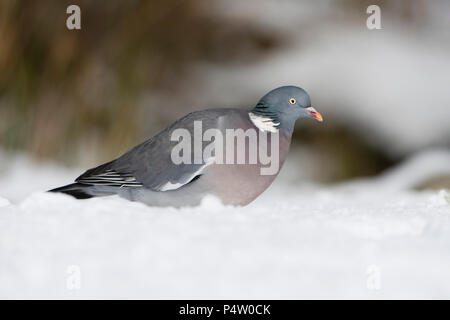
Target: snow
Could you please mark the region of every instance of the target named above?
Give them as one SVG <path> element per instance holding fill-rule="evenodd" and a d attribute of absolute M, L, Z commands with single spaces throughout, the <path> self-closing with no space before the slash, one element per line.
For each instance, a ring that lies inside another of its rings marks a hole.
<path fill-rule="evenodd" d="M 380 183 L 383 183 L 383 187 L 386 191 L 386 188 L 393 190 L 399 190 L 420 185 L 422 183 L 428 179 L 438 177 L 442 175 L 450 176 L 450 152 L 447 150 L 432 150 L 427 152 L 423 152 L 413 156 L 400 166 L 390 170 L 380 177 Z"/>
<path fill-rule="evenodd" d="M 333 186 L 321 186 L 296 177 L 296 156 L 290 157 L 280 177 L 271 188 L 247 208 L 223 206 L 217 198 L 206 198 L 199 207 L 178 209 L 150 207 L 116 197 L 98 198 L 80 201 L 65 195 L 41 192 L 56 183 L 69 182 L 79 171 L 60 168 L 54 165 L 36 164 L 23 157 L 9 158 L 9 174 L 2 175 L 0 195 L 0 298 L 159 298 L 195 299 L 232 298 L 237 299 L 368 298 L 450 298 L 450 255 L 450 195 L 446 190 L 421 192 L 410 190 L 416 181 L 413 176 L 426 178 L 431 166 L 435 169 L 432 174 L 448 172 L 449 151 L 439 150 L 417 155 L 402 165 L 377 178 L 361 180 Z M 32 171 L 40 181 L 30 181 Z"/>

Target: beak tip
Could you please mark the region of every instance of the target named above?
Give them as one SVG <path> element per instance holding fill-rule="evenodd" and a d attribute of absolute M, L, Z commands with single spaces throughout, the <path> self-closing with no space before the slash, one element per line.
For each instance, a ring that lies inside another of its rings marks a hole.
<path fill-rule="evenodd" d="M 306 109 L 308 110 L 308 111 L 311 116 L 311 117 L 320 122 L 323 122 L 323 116 L 312 107 L 310 107 Z"/>

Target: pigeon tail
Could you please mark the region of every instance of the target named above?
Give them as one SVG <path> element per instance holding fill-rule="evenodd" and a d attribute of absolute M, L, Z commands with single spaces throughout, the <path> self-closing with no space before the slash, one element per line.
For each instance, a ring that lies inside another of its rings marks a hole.
<path fill-rule="evenodd" d="M 67 194 L 72 196 L 78 199 L 86 199 L 94 197 L 94 196 L 86 192 L 86 189 L 90 187 L 89 186 L 79 183 L 73 183 L 68 185 L 53 189 L 48 191 L 49 192 L 59 192 Z"/>

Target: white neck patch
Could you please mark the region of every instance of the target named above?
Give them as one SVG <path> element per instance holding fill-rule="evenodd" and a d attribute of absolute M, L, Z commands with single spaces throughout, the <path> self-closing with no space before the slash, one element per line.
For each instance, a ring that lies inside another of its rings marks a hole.
<path fill-rule="evenodd" d="M 256 127 L 262 131 L 266 131 L 276 133 L 274 132 L 278 132 L 278 128 L 275 126 L 279 125 L 279 123 L 273 122 L 274 121 L 270 118 L 265 117 L 256 115 L 251 112 L 249 112 L 249 117 L 250 119 Z"/>

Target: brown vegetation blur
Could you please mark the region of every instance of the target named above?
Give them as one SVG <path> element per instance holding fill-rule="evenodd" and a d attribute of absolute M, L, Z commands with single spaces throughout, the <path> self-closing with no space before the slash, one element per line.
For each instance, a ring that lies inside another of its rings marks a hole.
<path fill-rule="evenodd" d="M 96 154 L 95 160 L 107 160 L 140 141 L 152 126 L 160 129 L 174 119 L 174 114 L 165 109 L 164 105 L 144 105 L 139 101 L 145 93 L 154 90 L 162 90 L 177 95 L 183 91 L 183 84 L 190 80 L 188 65 L 194 61 L 207 61 L 221 64 L 256 56 L 276 45 L 276 39 L 247 25 L 243 26 L 239 22 L 223 24 L 207 13 L 212 2 L 186 0 L 118 1 L 76 1 L 82 9 L 82 30 L 72 31 L 66 28 L 66 9 L 73 1 L 11 1 L 0 1 L 0 105 L 1 109 L 0 130 L 0 145 L 7 150 L 24 149 L 37 158 L 61 159 L 67 163 L 79 163 L 79 156 L 91 152 Z M 152 115 L 145 119 L 140 118 L 144 115 Z M 186 111 L 180 110 L 179 116 Z"/>

